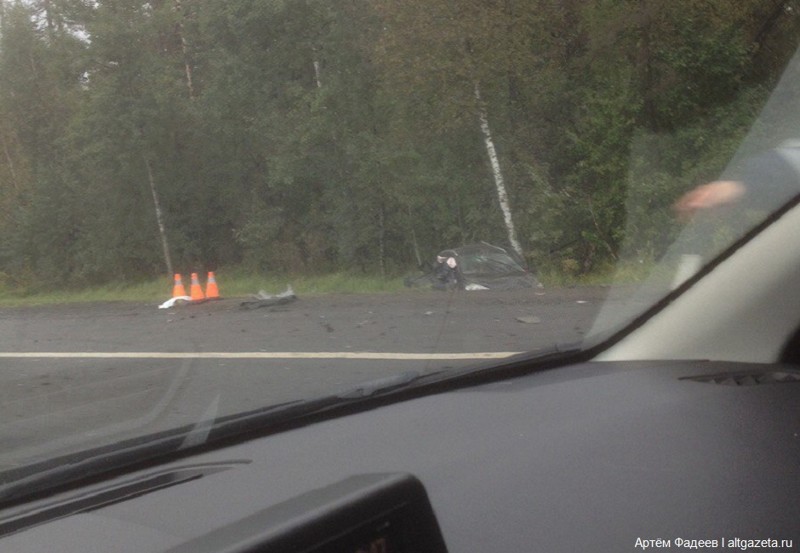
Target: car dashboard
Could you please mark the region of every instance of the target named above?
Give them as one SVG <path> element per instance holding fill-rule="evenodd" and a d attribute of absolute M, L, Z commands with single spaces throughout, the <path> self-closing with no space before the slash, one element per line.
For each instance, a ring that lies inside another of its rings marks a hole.
<path fill-rule="evenodd" d="M 658 543 L 676 546 L 709 544 L 764 543 L 788 550 L 800 543 L 800 478 L 800 371 L 791 365 L 696 361 L 630 361 L 581 363 L 402 401 L 179 458 L 5 510 L 0 517 L 0 550 L 12 552 L 57 551 L 149 552 L 384 551 L 632 551 Z M 291 536 L 305 536 L 305 541 L 291 541 Z"/>

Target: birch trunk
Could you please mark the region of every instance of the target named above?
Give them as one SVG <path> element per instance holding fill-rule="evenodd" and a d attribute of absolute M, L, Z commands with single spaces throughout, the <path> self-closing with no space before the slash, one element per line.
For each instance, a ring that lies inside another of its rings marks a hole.
<path fill-rule="evenodd" d="M 185 36 L 185 31 L 183 21 L 184 15 L 181 0 L 174 0 L 174 9 L 178 16 L 177 31 L 181 44 L 182 52 L 184 60 L 184 65 L 187 87 L 190 100 L 195 100 L 195 91 L 193 81 L 193 70 L 190 58 L 189 46 Z"/>
<path fill-rule="evenodd" d="M 150 188 L 154 204 L 154 207 L 162 245 L 164 257 L 168 274 L 170 277 L 174 274 L 172 262 L 166 234 L 163 212 L 160 205 L 160 201 L 157 192 L 151 164 L 149 160 L 145 157 L 144 161 L 146 166 Z"/>
<path fill-rule="evenodd" d="M 524 256 L 521 246 L 517 238 L 507 193 L 502 173 L 488 121 L 488 116 L 486 107 L 482 100 L 478 83 L 476 82 L 474 88 L 474 93 L 477 101 L 479 122 L 484 139 L 484 142 L 491 165 L 500 207 L 502 211 L 510 245 L 520 256 Z"/>
<path fill-rule="evenodd" d="M 413 252 L 415 256 L 417 262 L 417 266 L 421 268 L 423 266 L 423 262 L 421 256 L 416 235 L 413 225 L 412 223 L 410 229 L 412 241 Z M 408 219 L 410 223 L 412 220 L 411 208 L 408 206 Z"/>
<path fill-rule="evenodd" d="M 318 89 L 322 89 L 321 72 L 321 66 L 320 62 L 316 59 L 313 60 L 313 65 L 315 77 L 316 85 Z"/>

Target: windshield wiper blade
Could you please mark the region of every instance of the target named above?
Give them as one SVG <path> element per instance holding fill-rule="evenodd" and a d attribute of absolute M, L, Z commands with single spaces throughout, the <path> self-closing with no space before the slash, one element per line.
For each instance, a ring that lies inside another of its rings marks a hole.
<path fill-rule="evenodd" d="M 193 451 L 192 443 L 187 444 L 187 437 L 196 436 L 199 424 L 204 430 L 209 421 L 201 421 L 197 423 L 151 434 L 137 437 L 75 453 L 71 453 L 21 467 L 0 472 L 0 510 L 57 490 L 65 489 L 89 478 L 143 464 L 183 451 Z M 305 403 L 303 399 L 274 405 L 260 409 L 262 416 L 272 412 L 279 413 Z M 211 420 L 211 431 L 206 433 L 206 437 L 215 431 L 217 424 Z M 196 444 L 201 448 L 206 442 Z"/>
<path fill-rule="evenodd" d="M 452 390 L 556 367 L 572 361 L 586 351 L 571 345 L 553 347 L 548 350 L 516 355 L 500 365 L 482 363 L 472 367 L 425 372 L 411 371 L 363 382 L 341 392 L 311 399 L 293 401 L 226 416 L 182 427 L 52 459 L 22 468 L 0 473 L 0 509 L 60 490 L 66 490 L 89 478 L 118 473 L 158 462 L 166 462 L 191 454 L 247 439 L 276 433 L 326 419 L 403 400 Z"/>
<path fill-rule="evenodd" d="M 354 387 L 333 396 L 343 400 L 356 399 L 360 399 L 372 396 L 380 392 L 385 392 L 404 387 L 420 379 L 422 375 L 417 371 L 409 371 L 399 374 L 363 382 L 358 384 Z"/>

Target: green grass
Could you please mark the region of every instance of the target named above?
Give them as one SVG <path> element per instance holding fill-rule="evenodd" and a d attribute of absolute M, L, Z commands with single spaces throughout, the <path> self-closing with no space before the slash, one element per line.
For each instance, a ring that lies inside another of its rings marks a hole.
<path fill-rule="evenodd" d="M 305 275 L 297 276 L 259 275 L 238 270 L 220 271 L 215 273 L 221 297 L 248 297 L 263 290 L 269 293 L 279 293 L 291 285 L 295 293 L 301 296 L 333 294 L 398 292 L 404 289 L 402 277 L 383 278 L 376 276 L 342 273 L 312 276 Z M 127 301 L 146 302 L 163 302 L 172 296 L 173 279 L 162 278 L 135 284 L 104 285 L 80 289 L 29 292 L 0 287 L 0 306 L 25 306 L 91 302 Z M 191 282 L 188 275 L 184 275 L 183 284 L 188 294 Z M 205 278 L 201 277 L 201 285 L 205 291 Z"/>
<path fill-rule="evenodd" d="M 350 293 L 372 293 L 395 292 L 404 290 L 403 279 L 399 277 L 384 277 L 368 275 L 344 273 L 335 273 L 324 275 L 267 276 L 234 271 L 230 274 L 216 273 L 216 278 L 222 294 L 230 296 L 248 296 L 263 290 L 269 293 L 277 293 L 285 290 L 289 284 L 298 295 L 314 295 Z"/>
<path fill-rule="evenodd" d="M 656 266 L 653 262 L 638 263 L 634 262 L 624 262 L 616 266 L 610 264 L 588 273 L 579 274 L 550 267 L 541 268 L 536 277 L 546 286 L 604 286 L 612 284 L 631 284 L 643 281 L 652 273 Z"/>
<path fill-rule="evenodd" d="M 341 272 L 322 275 L 270 275 L 258 274 L 241 269 L 216 271 L 216 278 L 222 297 L 235 298 L 246 298 L 263 290 L 272 294 L 284 291 L 289 284 L 298 296 L 310 296 L 332 294 L 372 293 L 395 293 L 406 290 L 403 284 L 403 278 L 395 276 L 384 278 L 379 276 Z M 171 297 L 173 283 L 171 278 L 161 278 L 135 284 L 104 285 L 81 289 L 40 291 L 32 292 L 0 286 L 0 306 L 23 306 L 89 302 L 123 301 L 161 303 Z M 637 264 L 629 263 L 616 268 L 612 266 L 587 274 L 577 275 L 555 268 L 541 268 L 538 278 L 547 287 L 608 285 L 614 282 L 629 283 L 641 281 L 654 268 L 652 263 Z M 188 293 L 190 289 L 190 275 L 184 275 L 183 282 Z M 205 290 L 205 276 L 200 281 Z"/>
<path fill-rule="evenodd" d="M 88 288 L 31 292 L 24 290 L 7 289 L 0 291 L 0 306 L 17 306 L 44 305 L 70 303 L 118 301 L 154 301 L 166 299 L 170 296 L 165 294 L 165 290 L 169 290 L 166 294 L 171 294 L 171 284 L 164 279 L 134 284 L 106 285 Z"/>

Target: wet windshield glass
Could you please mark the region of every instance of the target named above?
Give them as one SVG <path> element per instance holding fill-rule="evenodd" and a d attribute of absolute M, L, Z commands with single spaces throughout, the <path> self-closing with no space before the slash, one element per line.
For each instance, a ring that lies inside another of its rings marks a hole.
<path fill-rule="evenodd" d="M 15 471 L 68 454 L 180 427 L 199 427 L 226 416 L 340 392 L 366 380 L 502 363 L 514 354 L 544 352 L 619 328 L 683 281 L 796 193 L 800 166 L 800 70 L 797 66 L 798 3 L 746 0 L 731 11 L 728 0 L 550 2 L 251 0 L 145 2 L 130 0 L 1 0 L 0 5 L 0 450 L 0 471 Z"/>

